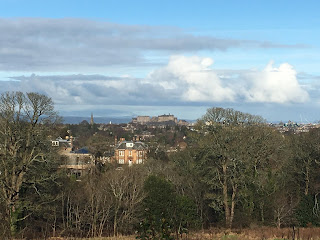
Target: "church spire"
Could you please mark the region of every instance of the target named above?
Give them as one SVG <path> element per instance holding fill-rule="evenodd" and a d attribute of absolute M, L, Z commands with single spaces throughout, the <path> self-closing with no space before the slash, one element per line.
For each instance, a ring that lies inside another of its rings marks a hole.
<path fill-rule="evenodd" d="M 93 113 L 91 113 L 91 116 L 90 125 L 93 125 L 94 123 L 93 117 Z"/>

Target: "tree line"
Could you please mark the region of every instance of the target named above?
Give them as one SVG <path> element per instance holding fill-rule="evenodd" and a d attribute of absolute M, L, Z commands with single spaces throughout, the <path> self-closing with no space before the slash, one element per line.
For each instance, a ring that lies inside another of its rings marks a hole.
<path fill-rule="evenodd" d="M 2 239 L 10 239 L 14 237 L 43 238 L 55 236 L 92 237 L 125 234 L 135 234 L 140 239 L 179 239 L 190 231 L 204 229 L 213 226 L 231 228 L 258 226 L 318 226 L 320 222 L 319 211 L 320 133 L 319 129 L 313 129 L 307 133 L 283 135 L 267 125 L 263 118 L 231 109 L 210 108 L 204 116 L 197 121 L 194 131 L 188 131 L 186 139 L 188 146 L 185 150 L 174 153 L 164 160 L 151 158 L 144 164 L 117 170 L 117 165 L 109 164 L 93 168 L 79 180 L 67 175 L 58 165 L 59 156 L 55 149 L 51 147 L 50 139 L 58 129 L 59 118 L 54 110 L 54 105 L 50 97 L 37 93 L 6 92 L 0 96 L 0 235 Z"/>

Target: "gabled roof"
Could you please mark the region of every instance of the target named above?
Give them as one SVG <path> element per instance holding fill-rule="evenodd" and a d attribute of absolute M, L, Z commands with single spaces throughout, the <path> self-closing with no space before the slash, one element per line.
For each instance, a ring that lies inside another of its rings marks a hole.
<path fill-rule="evenodd" d="M 58 139 L 57 137 L 55 141 L 59 141 L 59 143 L 69 143 L 70 141 L 66 139 L 64 139 L 60 137 L 58 137 Z"/>
<path fill-rule="evenodd" d="M 142 150 L 146 150 L 148 147 L 145 143 L 138 141 L 137 142 L 131 141 L 123 141 L 119 143 L 116 147 L 116 149 L 129 149 Z M 133 147 L 127 147 L 127 143 L 132 143 L 133 145 Z"/>

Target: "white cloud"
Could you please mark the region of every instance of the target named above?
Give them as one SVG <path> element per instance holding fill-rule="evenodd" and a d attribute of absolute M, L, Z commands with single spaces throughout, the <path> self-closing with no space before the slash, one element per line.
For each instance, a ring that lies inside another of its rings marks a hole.
<path fill-rule="evenodd" d="M 181 56 L 172 56 L 167 66 L 153 72 L 148 78 L 151 78 L 149 82 L 153 82 L 162 86 L 164 85 L 168 85 L 169 81 L 171 82 L 170 87 L 176 86 L 176 90 L 179 90 L 181 94 L 181 99 L 190 102 L 210 102 L 233 101 L 235 96 L 235 92 L 227 86 L 223 85 L 219 77 L 210 67 L 213 63 L 212 58 L 202 58 L 195 56 L 191 57 Z"/>
<path fill-rule="evenodd" d="M 287 63 L 280 64 L 279 68 L 273 67 L 273 63 L 272 61 L 261 71 L 254 71 L 246 75 L 249 87 L 244 94 L 247 100 L 251 102 L 268 102 L 277 103 L 300 102 L 305 102 L 309 100 L 309 95 L 307 91 L 302 88 L 297 79 L 297 73 L 291 65 Z"/>
<path fill-rule="evenodd" d="M 230 74 L 226 73 L 222 77 L 218 73 L 219 71 L 212 69 L 213 59 L 209 58 L 203 58 L 195 56 L 190 57 L 182 56 L 172 56 L 169 61 L 168 65 L 153 72 L 149 77 L 148 83 L 158 84 L 162 86 L 168 86 L 164 89 L 179 90 L 181 94 L 180 98 L 185 101 L 192 102 L 232 102 L 242 100 L 250 102 L 285 103 L 300 102 L 305 102 L 309 100 L 309 94 L 299 83 L 297 79 L 297 73 L 291 65 L 287 63 L 283 63 L 277 68 L 273 66 L 273 62 L 271 62 L 262 70 L 248 70 L 245 72 L 241 72 L 235 76 L 232 70 Z"/>
<path fill-rule="evenodd" d="M 224 70 L 222 75 L 220 70 L 212 69 L 213 59 L 194 56 L 190 57 L 184 56 L 172 56 L 165 67 L 156 69 L 145 78 L 119 77 L 111 77 L 99 75 L 75 75 L 43 76 L 32 75 L 28 77 L 22 76 L 12 78 L 19 81 L 0 81 L 0 87 L 1 91 L 13 90 L 42 92 L 48 95 L 58 104 L 77 105 L 77 104 L 132 105 L 166 106 L 175 105 L 211 105 L 215 103 L 267 103 L 281 104 L 286 103 L 303 103 L 308 101 L 309 95 L 308 88 L 300 85 L 297 79 L 297 74 L 293 67 L 287 63 L 282 64 L 276 69 L 271 61 L 263 70 L 242 70 L 238 72 Z"/>

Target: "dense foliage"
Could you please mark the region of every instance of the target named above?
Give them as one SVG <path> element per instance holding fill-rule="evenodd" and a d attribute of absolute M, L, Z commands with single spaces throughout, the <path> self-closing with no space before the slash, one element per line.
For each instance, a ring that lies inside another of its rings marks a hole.
<path fill-rule="evenodd" d="M 175 190 L 173 184 L 163 178 L 151 175 L 145 180 L 144 189 L 146 195 L 143 201 L 144 212 L 143 213 L 143 219 L 140 223 L 138 231 L 138 238 L 143 239 L 174 239 L 174 235 L 177 239 L 185 233 L 188 233 L 188 228 L 195 228 L 198 220 L 195 203 L 187 196 L 179 195 Z"/>

